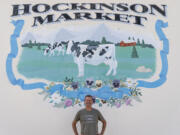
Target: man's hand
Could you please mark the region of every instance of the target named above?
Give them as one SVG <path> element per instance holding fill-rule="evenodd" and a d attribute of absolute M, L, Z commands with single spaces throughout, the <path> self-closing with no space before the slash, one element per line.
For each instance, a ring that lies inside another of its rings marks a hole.
<path fill-rule="evenodd" d="M 72 123 L 72 127 L 75 135 L 79 135 L 78 134 L 76 126 L 77 121 L 74 120 Z"/>
<path fill-rule="evenodd" d="M 106 120 L 104 120 L 100 121 L 103 123 L 103 126 L 100 134 L 97 135 L 104 135 L 104 133 L 106 126 Z"/>

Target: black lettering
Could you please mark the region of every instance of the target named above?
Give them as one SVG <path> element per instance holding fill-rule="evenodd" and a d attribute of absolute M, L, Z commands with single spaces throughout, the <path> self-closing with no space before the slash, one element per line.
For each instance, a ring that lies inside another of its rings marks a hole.
<path fill-rule="evenodd" d="M 85 7 L 83 6 L 86 5 L 86 3 L 80 3 L 82 4 L 76 3 L 72 3 L 71 6 L 72 6 L 71 9 L 74 10 L 89 10 Z"/>
<path fill-rule="evenodd" d="M 90 3 L 90 9 L 93 10 L 97 10 L 97 8 L 96 3 Z"/>
<path fill-rule="evenodd" d="M 115 21 L 126 22 L 124 23 L 129 23 L 128 16 L 129 15 L 123 14 L 115 14 Z"/>
<path fill-rule="evenodd" d="M 105 10 L 102 8 L 106 7 L 105 8 L 110 10 L 113 11 L 114 9 L 114 4 L 112 2 L 111 5 L 108 5 L 104 3 L 100 3 L 100 10 Z"/>
<path fill-rule="evenodd" d="M 134 17 L 135 19 L 134 25 L 135 24 L 139 25 L 144 26 L 142 23 L 142 19 L 147 20 L 147 18 L 145 17 L 139 16 L 131 15 L 128 17 Z"/>
<path fill-rule="evenodd" d="M 91 18 L 91 14 L 89 13 L 74 13 L 75 15 L 75 19 L 78 19 L 83 20 L 83 18 L 89 19 L 93 19 Z"/>
<path fill-rule="evenodd" d="M 68 5 L 67 3 L 58 3 L 60 4 L 56 4 L 52 6 L 52 9 L 56 11 L 62 11 L 69 10 Z M 66 6 L 66 8 L 60 8 L 62 5 L 63 7 Z"/>
<path fill-rule="evenodd" d="M 50 7 L 49 5 L 45 4 L 38 4 L 34 6 L 33 5 L 32 9 L 34 12 L 39 13 L 45 13 L 45 12 L 49 11 Z M 44 10 L 43 11 L 39 11 L 39 7 L 42 6 L 44 7 Z"/>
<path fill-rule="evenodd" d="M 108 15 L 112 15 L 110 13 L 106 13 L 104 16 L 103 13 L 96 13 L 96 19 L 103 19 L 107 20 L 111 20 L 113 19 L 108 16 Z"/>
<path fill-rule="evenodd" d="M 62 20 L 63 18 L 64 21 L 68 20 L 72 20 L 72 19 L 69 15 L 64 13 L 65 14 L 61 14 L 56 21 L 56 22 Z"/>
<path fill-rule="evenodd" d="M 162 9 L 156 5 L 152 4 L 153 5 L 150 5 L 151 10 L 150 14 L 151 14 L 155 15 L 154 10 L 154 9 L 160 13 L 161 15 L 166 16 L 166 5 L 162 5 L 163 9 Z"/>
<path fill-rule="evenodd" d="M 148 7 L 144 5 L 140 4 L 134 4 L 130 6 L 130 9 L 135 12 L 138 13 L 144 13 L 148 11 Z M 136 8 L 141 7 L 141 10 L 139 12 L 138 9 Z"/>
<path fill-rule="evenodd" d="M 37 26 L 37 22 L 39 22 L 39 24 L 42 24 L 46 22 L 46 23 L 50 23 L 54 22 L 53 17 L 55 16 L 51 15 L 47 15 L 44 19 L 40 16 L 34 17 L 34 22 L 33 26 Z"/>
<path fill-rule="evenodd" d="M 120 11 L 128 11 L 128 6 L 127 8 L 128 4 L 126 3 L 120 3 L 116 5 L 117 7 L 117 9 L 115 10 Z"/>
<path fill-rule="evenodd" d="M 30 14 L 30 9 L 29 11 L 30 7 L 31 4 L 24 4 L 22 5 L 12 5 L 13 7 L 13 14 L 10 16 L 16 16 L 21 15 Z M 20 6 L 23 6 L 21 9 Z M 19 12 L 22 11 L 22 13 Z"/>

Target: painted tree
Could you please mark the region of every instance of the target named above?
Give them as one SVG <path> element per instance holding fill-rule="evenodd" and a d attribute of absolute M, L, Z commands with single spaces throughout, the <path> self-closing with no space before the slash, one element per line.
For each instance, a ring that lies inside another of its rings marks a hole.
<path fill-rule="evenodd" d="M 138 37 L 137 41 L 137 45 L 140 45 L 140 41 Z"/>
<path fill-rule="evenodd" d="M 146 41 L 142 40 L 142 47 L 146 48 L 145 47 L 145 42 Z"/>
<path fill-rule="evenodd" d="M 101 43 L 104 44 L 107 42 L 105 37 L 102 37 Z"/>
<path fill-rule="evenodd" d="M 32 48 L 33 45 L 31 40 L 29 40 L 29 44 L 28 47 L 31 48 Z"/>
<path fill-rule="evenodd" d="M 142 39 L 142 44 L 145 45 L 145 41 L 143 40 Z"/>
<path fill-rule="evenodd" d="M 131 57 L 132 58 L 138 58 L 139 57 L 135 46 L 133 46 Z"/>
<path fill-rule="evenodd" d="M 38 46 L 37 49 L 40 50 L 41 50 L 41 44 L 40 43 L 36 45 Z"/>

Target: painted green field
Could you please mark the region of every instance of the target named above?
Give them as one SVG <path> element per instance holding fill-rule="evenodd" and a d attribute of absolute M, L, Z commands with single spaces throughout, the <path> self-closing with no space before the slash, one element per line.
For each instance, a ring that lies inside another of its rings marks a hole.
<path fill-rule="evenodd" d="M 105 75 L 107 72 L 109 68 L 107 65 L 103 64 L 96 66 L 89 65 L 85 65 L 85 76 L 80 78 L 77 77 L 78 73 L 78 68 L 76 64 L 74 63 L 73 58 L 71 55 L 48 56 L 44 56 L 42 47 L 40 51 L 37 47 L 30 48 L 24 47 L 18 64 L 18 72 L 27 78 L 37 78 L 44 79 L 52 81 L 63 81 L 66 77 L 71 78 L 72 76 L 75 80 L 80 81 L 89 78 L 105 80 L 113 79 L 132 78 L 148 78 L 152 76 L 154 74 L 156 65 L 156 55 L 155 51 L 157 51 L 153 48 L 142 48 L 138 46 L 136 46 L 136 48 L 139 58 L 131 58 L 132 49 L 134 48 L 130 47 L 116 47 L 116 58 L 118 62 L 118 65 L 117 72 L 116 76 L 107 76 Z M 153 71 L 151 72 L 137 72 L 136 69 L 141 66 L 146 66 L 144 67 L 149 68 Z"/>

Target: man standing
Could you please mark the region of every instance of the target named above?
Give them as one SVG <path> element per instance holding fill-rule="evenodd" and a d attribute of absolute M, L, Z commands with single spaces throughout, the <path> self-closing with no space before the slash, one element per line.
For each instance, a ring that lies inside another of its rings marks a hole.
<path fill-rule="evenodd" d="M 84 100 L 85 106 L 85 108 L 80 110 L 76 115 L 74 119 L 72 124 L 73 130 L 75 134 L 76 135 L 78 135 L 76 124 L 80 119 L 81 129 L 81 135 L 104 135 L 104 133 L 106 126 L 106 121 L 103 117 L 102 115 L 97 109 L 93 108 L 92 107 L 93 101 L 93 97 L 90 95 L 86 95 Z M 103 124 L 103 126 L 100 134 L 98 134 L 98 120 L 100 120 Z"/>

